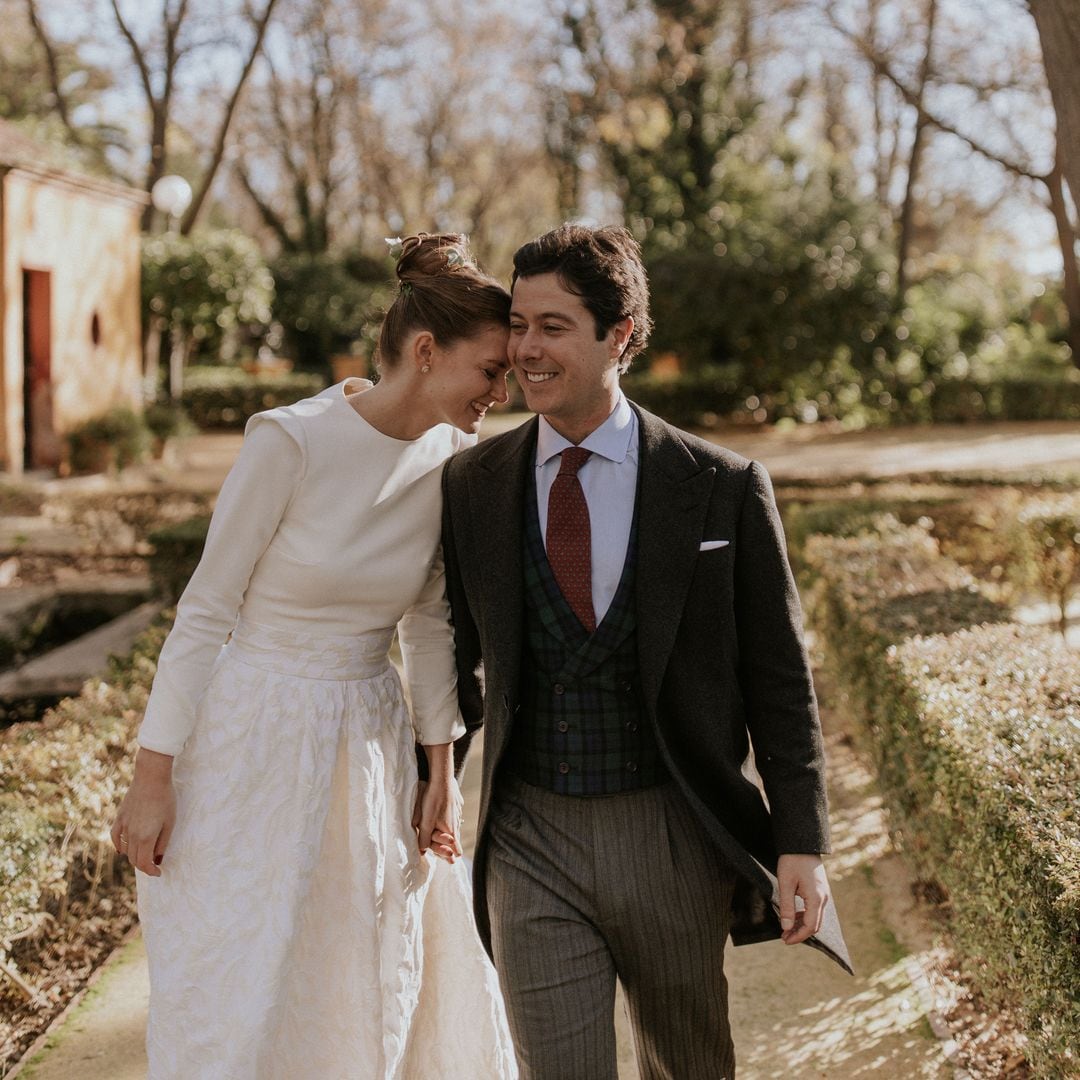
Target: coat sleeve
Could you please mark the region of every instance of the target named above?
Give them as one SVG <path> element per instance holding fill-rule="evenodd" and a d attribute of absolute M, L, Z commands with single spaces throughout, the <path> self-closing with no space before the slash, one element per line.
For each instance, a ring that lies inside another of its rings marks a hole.
<path fill-rule="evenodd" d="M 255 565 L 271 541 L 304 473 L 304 456 L 299 433 L 291 433 L 262 413 L 250 419 L 241 450 L 220 491 L 201 560 L 179 601 L 175 623 L 161 651 L 156 675 L 138 736 L 139 746 L 168 755 L 179 754 L 194 727 L 198 705 L 209 683 L 214 663 L 234 626 Z"/>
<path fill-rule="evenodd" d="M 783 530 L 768 474 L 760 464 L 752 461 L 739 518 L 735 572 L 735 604 L 739 651 L 739 679 L 756 763 L 768 798 L 777 853 L 825 853 L 830 849 L 823 745 L 810 667 L 803 640 L 801 605 L 787 558 Z"/>
<path fill-rule="evenodd" d="M 469 603 L 461 572 L 458 543 L 462 538 L 458 533 L 468 523 L 463 520 L 467 512 L 463 490 L 464 485 L 457 462 L 451 459 L 443 473 L 443 547 L 446 571 L 446 588 L 453 628 L 457 671 L 457 688 L 460 711 L 466 728 L 471 731 L 482 727 L 484 707 L 481 640 Z"/>

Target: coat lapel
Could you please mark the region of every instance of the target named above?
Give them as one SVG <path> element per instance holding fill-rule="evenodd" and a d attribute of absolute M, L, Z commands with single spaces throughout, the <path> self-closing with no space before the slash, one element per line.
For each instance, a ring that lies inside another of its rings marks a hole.
<path fill-rule="evenodd" d="M 494 758 L 509 730 L 508 709 L 517 696 L 524 617 L 523 570 L 524 503 L 528 470 L 533 463 L 538 422 L 535 418 L 501 438 L 482 445 L 471 463 L 468 475 L 469 503 L 473 541 L 472 549 L 478 556 L 472 571 L 483 597 L 477 609 L 484 612 L 484 639 L 499 644 L 500 680 L 505 689 L 507 712 L 498 711 L 498 702 L 490 702 L 486 717 L 487 743 Z"/>
<path fill-rule="evenodd" d="M 716 469 L 711 467 L 703 470 L 673 430 L 655 416 L 635 406 L 640 423 L 640 488 L 638 517 L 637 622 L 640 669 L 646 706 L 651 712 L 656 706 L 663 677 L 673 648 L 697 560 Z"/>

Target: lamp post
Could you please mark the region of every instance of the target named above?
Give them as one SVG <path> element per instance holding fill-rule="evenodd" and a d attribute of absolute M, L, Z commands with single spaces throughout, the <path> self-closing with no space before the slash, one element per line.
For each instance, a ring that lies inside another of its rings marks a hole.
<path fill-rule="evenodd" d="M 167 217 L 167 232 L 174 232 L 178 221 L 191 203 L 192 191 L 188 181 L 177 175 L 166 175 L 159 178 L 152 187 L 150 194 L 152 205 Z M 169 384 L 170 396 L 174 401 L 179 400 L 182 392 L 183 372 L 186 350 L 181 331 L 173 326 L 170 336 Z M 146 380 L 151 393 L 156 397 L 160 333 L 153 334 L 148 355 Z"/>

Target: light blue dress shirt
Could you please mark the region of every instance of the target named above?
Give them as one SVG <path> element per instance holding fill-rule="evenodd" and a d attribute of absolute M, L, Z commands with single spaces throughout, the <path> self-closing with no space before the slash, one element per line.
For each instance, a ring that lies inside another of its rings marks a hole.
<path fill-rule="evenodd" d="M 610 416 L 579 445 L 593 453 L 577 474 L 589 509 L 591 532 L 591 566 L 593 609 L 599 624 L 615 596 L 623 572 L 635 506 L 639 457 L 637 417 L 622 393 Z M 561 435 L 541 415 L 539 422 L 536 461 L 536 490 L 540 527 L 546 543 L 548 504 L 551 487 L 561 467 L 560 452 L 574 445 Z"/>

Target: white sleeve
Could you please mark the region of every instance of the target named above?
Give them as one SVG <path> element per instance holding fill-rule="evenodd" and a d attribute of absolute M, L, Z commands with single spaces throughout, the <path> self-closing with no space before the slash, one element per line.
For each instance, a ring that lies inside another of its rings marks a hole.
<path fill-rule="evenodd" d="M 412 703 L 414 729 L 418 741 L 424 745 L 438 745 L 454 741 L 465 734 L 466 729 L 458 708 L 456 668 L 453 633 L 445 590 L 445 569 L 440 548 L 433 563 L 428 579 L 420 596 L 399 621 L 398 630 L 405 675 Z"/>
<path fill-rule="evenodd" d="M 249 421 L 241 450 L 219 493 L 202 557 L 179 601 L 175 624 L 162 649 L 154 682 L 137 740 L 142 747 L 172 756 L 180 752 L 193 728 L 197 707 L 206 689 L 216 657 L 233 628 L 254 568 L 271 540 L 305 470 L 302 445 L 279 423 L 260 414 Z"/>

